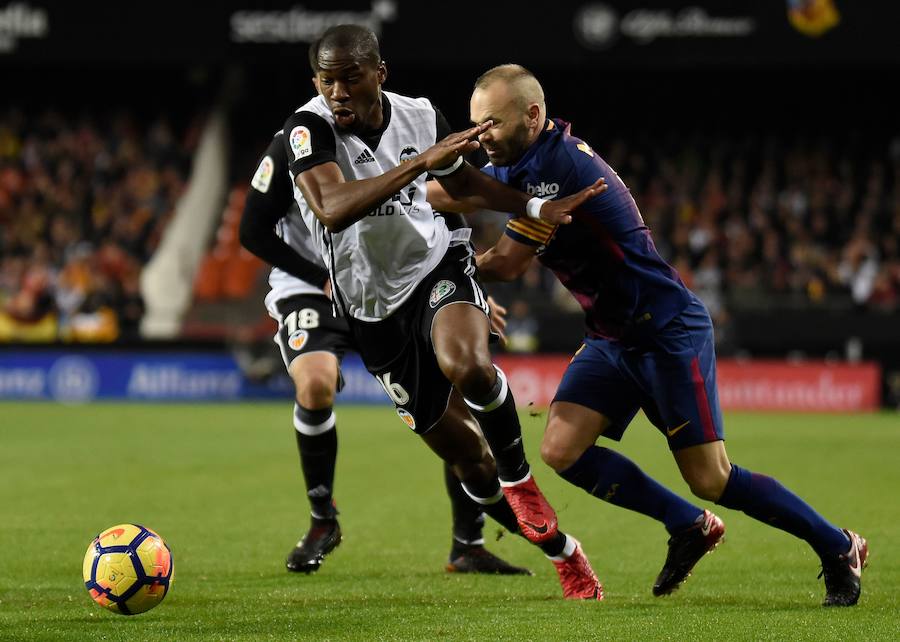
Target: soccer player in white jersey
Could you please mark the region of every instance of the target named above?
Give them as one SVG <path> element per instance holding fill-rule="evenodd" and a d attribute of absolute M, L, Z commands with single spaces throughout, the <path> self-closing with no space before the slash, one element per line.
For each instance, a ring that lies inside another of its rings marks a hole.
<path fill-rule="evenodd" d="M 558 530 L 556 515 L 536 485 L 525 457 L 515 405 L 503 374 L 493 365 L 488 348 L 489 327 L 487 305 L 477 280 L 473 252 L 465 231 L 450 231 L 442 217 L 436 216 L 426 199 L 426 173 L 431 173 L 454 198 L 478 207 L 543 218 L 555 224 L 568 222 L 578 205 L 605 189 L 602 179 L 569 198 L 545 202 L 503 185 L 464 162 L 463 155 L 478 148 L 477 137 L 489 124 L 447 136 L 445 120 L 427 99 L 415 99 L 381 90 L 387 74 L 375 35 L 368 29 L 350 24 L 329 28 L 309 49 L 318 96 L 298 109 L 285 123 L 284 140 L 299 209 L 329 270 L 335 308 L 346 318 L 368 370 L 379 379 L 404 422 L 452 467 L 468 493 L 494 518 L 542 548 L 557 567 L 565 598 L 602 600 L 602 588 L 577 541 Z M 484 436 L 466 418 L 472 413 Z"/>
<path fill-rule="evenodd" d="M 265 301 L 268 312 L 279 323 L 275 339 L 295 386 L 296 396 L 293 412 L 293 423 L 311 514 L 310 528 L 288 555 L 285 565 L 289 571 L 309 573 L 317 571 L 325 558 L 343 539 L 333 494 L 337 448 L 336 417 L 332 407 L 340 381 L 340 361 L 347 350 L 355 350 L 346 320 L 333 317 L 328 272 L 311 243 L 309 231 L 297 212 L 285 149 L 279 131 L 268 146 L 252 179 L 240 225 L 240 240 L 247 249 L 273 266 L 269 279 L 270 290 Z M 465 493 L 449 466 L 444 464 L 444 476 L 453 516 L 452 546 L 446 569 L 451 572 L 501 574 L 529 574 L 528 569 L 514 566 L 485 550 L 483 536 L 484 514 L 480 506 Z M 459 226 L 465 225 L 461 215 L 451 215 Z"/>

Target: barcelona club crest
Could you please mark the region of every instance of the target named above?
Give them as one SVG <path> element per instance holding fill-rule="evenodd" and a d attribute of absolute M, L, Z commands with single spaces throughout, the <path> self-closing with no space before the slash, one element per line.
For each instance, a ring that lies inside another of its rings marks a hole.
<path fill-rule="evenodd" d="M 431 308 L 435 308 L 439 302 L 454 292 L 457 286 L 452 281 L 446 280 L 441 280 L 432 288 L 429 299 L 429 304 Z"/>
<path fill-rule="evenodd" d="M 787 0 L 788 16 L 791 25 L 798 31 L 809 37 L 819 37 L 837 26 L 840 22 L 840 15 L 833 0 Z"/>
<path fill-rule="evenodd" d="M 412 414 L 402 408 L 397 408 L 396 411 L 398 415 L 401 419 L 410 429 L 415 430 L 416 426 L 415 420 Z"/>

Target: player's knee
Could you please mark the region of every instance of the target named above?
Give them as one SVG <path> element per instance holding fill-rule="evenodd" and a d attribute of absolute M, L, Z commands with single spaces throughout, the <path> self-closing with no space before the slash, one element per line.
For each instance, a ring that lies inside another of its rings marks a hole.
<path fill-rule="evenodd" d="M 496 371 L 488 355 L 479 355 L 475 354 L 462 357 L 440 365 L 443 373 L 454 386 L 466 399 L 473 399 L 480 400 L 489 395 L 496 380 Z"/>
<path fill-rule="evenodd" d="M 551 417 L 545 430 L 540 449 L 541 460 L 555 471 L 560 472 L 570 468 L 582 454 L 583 450 L 580 451 L 564 438 L 565 431 L 559 430 L 560 426 L 565 424 L 551 412 Z"/>
<path fill-rule="evenodd" d="M 540 454 L 542 461 L 556 472 L 560 472 L 565 470 L 572 466 L 579 457 L 579 453 L 573 452 L 563 444 L 553 440 L 546 439 L 541 443 Z"/>
<path fill-rule="evenodd" d="M 691 472 L 685 475 L 685 479 L 694 495 L 706 501 L 717 501 L 721 496 L 724 490 L 728 480 L 728 475 L 717 468 L 711 468 L 706 470 Z"/>
<path fill-rule="evenodd" d="M 304 376 L 295 378 L 296 394 L 297 400 L 301 406 L 311 409 L 326 408 L 332 406 L 334 402 L 336 383 L 331 377 L 323 373 L 305 373 Z"/>

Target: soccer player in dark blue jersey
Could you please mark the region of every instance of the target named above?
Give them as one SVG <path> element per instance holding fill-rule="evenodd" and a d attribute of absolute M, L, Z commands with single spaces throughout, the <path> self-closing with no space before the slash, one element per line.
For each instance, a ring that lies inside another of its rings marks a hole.
<path fill-rule="evenodd" d="M 807 541 L 821 558 L 826 588 L 825 605 L 853 605 L 860 596 L 860 572 L 867 558 L 867 541 L 855 533 L 835 527 L 777 480 L 732 464 L 726 454 L 722 417 L 717 396 L 713 328 L 707 309 L 660 256 L 627 186 L 587 143 L 571 135 L 568 122 L 547 118 L 542 88 L 534 76 L 519 65 L 501 65 L 479 77 L 471 99 L 471 119 L 475 124 L 493 122 L 478 138 L 490 161 L 482 171 L 535 197 L 528 212 L 539 213 L 542 201 L 568 196 L 604 176 L 609 189 L 585 202 L 566 225 L 555 226 L 533 218 L 510 218 L 504 236 L 477 260 L 482 279 L 511 280 L 522 274 L 535 256 L 569 289 L 586 313 L 586 337 L 567 369 L 551 406 L 541 450 L 543 460 L 565 479 L 604 501 L 643 513 L 663 523 L 670 535 L 667 559 L 652 589 L 655 595 L 669 594 L 685 580 L 698 560 L 721 541 L 726 527 L 717 516 L 687 502 L 646 475 L 638 466 L 618 452 L 594 444 L 601 435 L 618 441 L 640 408 L 665 437 L 686 482 L 696 496 L 744 513 Z M 470 209 L 464 201 L 452 202 L 437 185 L 428 196 L 436 208 L 463 211 Z"/>

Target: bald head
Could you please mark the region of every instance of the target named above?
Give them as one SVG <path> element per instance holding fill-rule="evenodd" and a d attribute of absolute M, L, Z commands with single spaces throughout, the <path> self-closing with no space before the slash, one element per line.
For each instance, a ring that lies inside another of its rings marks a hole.
<path fill-rule="evenodd" d="M 512 165 L 538 137 L 543 129 L 546 113 L 543 89 L 532 73 L 520 65 L 506 64 L 491 68 L 477 79 L 470 103 L 470 116 L 473 123 L 493 122 L 493 126 L 478 138 L 493 165 Z"/>

